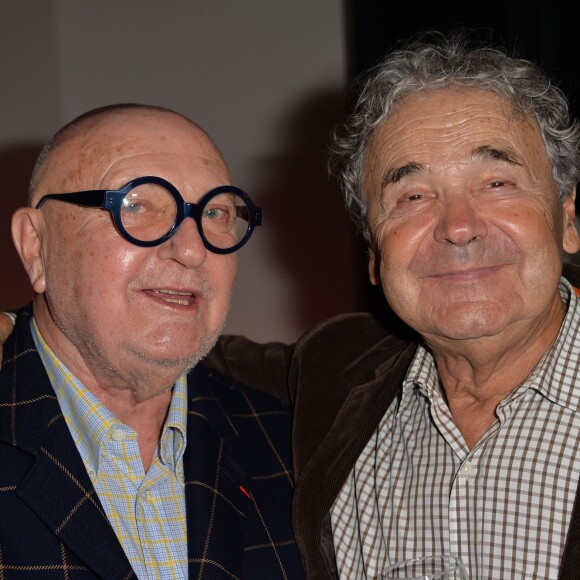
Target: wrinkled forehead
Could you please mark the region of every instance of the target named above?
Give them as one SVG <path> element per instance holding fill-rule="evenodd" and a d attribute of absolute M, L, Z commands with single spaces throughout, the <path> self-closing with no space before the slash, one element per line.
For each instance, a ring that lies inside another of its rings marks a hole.
<path fill-rule="evenodd" d="M 158 175 L 172 181 L 172 172 L 179 172 L 179 168 L 188 165 L 197 172 L 204 171 L 221 174 L 227 179 L 229 174 L 219 150 L 203 130 L 178 114 L 155 111 L 123 111 L 91 119 L 76 127 L 72 127 L 47 158 L 39 178 L 35 199 L 46 193 L 74 191 L 120 185 L 106 182 L 109 174 L 126 174 L 129 179 L 145 174 Z"/>
<path fill-rule="evenodd" d="M 547 159 L 545 146 L 538 123 L 533 116 L 515 108 L 506 98 L 492 91 L 466 87 L 455 86 L 436 89 L 427 89 L 405 97 L 393 109 L 385 120 L 375 128 L 369 139 L 364 160 L 368 171 L 370 162 L 377 160 L 377 156 L 396 163 L 424 161 L 437 153 L 450 159 L 468 157 L 481 146 L 515 149 L 524 157 Z"/>

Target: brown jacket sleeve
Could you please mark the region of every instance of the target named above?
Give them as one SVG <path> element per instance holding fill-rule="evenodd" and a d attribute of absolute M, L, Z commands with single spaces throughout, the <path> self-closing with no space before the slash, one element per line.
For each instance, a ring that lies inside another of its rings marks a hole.
<path fill-rule="evenodd" d="M 288 373 L 294 345 L 287 345 L 281 342 L 257 343 L 243 336 L 233 336 L 225 335 L 220 338 L 203 362 L 207 366 L 223 374 L 231 377 L 253 388 L 270 394 L 289 404 L 290 398 L 288 388 Z"/>

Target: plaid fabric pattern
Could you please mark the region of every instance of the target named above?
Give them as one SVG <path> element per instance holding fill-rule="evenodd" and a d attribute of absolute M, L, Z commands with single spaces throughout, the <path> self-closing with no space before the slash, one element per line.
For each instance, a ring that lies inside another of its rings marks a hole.
<path fill-rule="evenodd" d="M 195 518 L 188 519 L 190 578 L 302 579 L 304 574 L 291 526 L 292 473 L 289 450 L 290 446 L 289 409 L 282 404 L 273 404 L 272 398 L 252 390 L 240 388 L 240 384 L 199 365 L 187 378 L 197 394 L 190 399 L 188 413 L 188 442 L 196 441 L 188 447 L 192 462 L 185 462 L 185 479 L 188 513 L 194 512 Z M 245 542 L 235 541 L 241 535 L 245 535 Z M 208 429 L 208 422 L 214 429 Z"/>
<path fill-rule="evenodd" d="M 378 578 L 382 567 L 392 562 L 423 555 L 451 553 L 459 556 L 467 566 L 472 579 L 505 578 L 557 578 L 573 509 L 580 473 L 580 394 L 576 386 L 580 365 L 580 308 L 577 296 L 566 281 L 562 279 L 561 292 L 569 307 L 557 341 L 525 382 L 497 407 L 498 420 L 470 451 L 456 427 L 440 392 L 433 357 L 420 347 L 404 381 L 401 400 L 392 404 L 358 460 L 332 509 L 333 532 L 341 578 Z"/>
<path fill-rule="evenodd" d="M 288 407 L 269 396 L 257 392 L 198 365 L 188 376 L 187 444 L 183 457 L 184 486 L 187 517 L 188 577 L 207 580 L 256 579 L 303 579 L 304 574 L 291 526 L 292 473 L 290 467 L 290 413 Z M 38 577 L 45 579 L 121 579 L 137 577 L 110 523 L 73 440 L 30 333 L 31 308 L 26 308 L 18 317 L 15 331 L 5 345 L 0 380 L 0 575 L 4 580 Z"/>
<path fill-rule="evenodd" d="M 70 432 L 106 514 L 133 568 L 140 579 L 187 579 L 187 542 L 185 500 L 183 480 L 183 454 L 186 443 L 185 435 L 187 406 L 186 381 L 184 376 L 176 382 L 167 419 L 163 429 L 159 447 L 147 472 L 143 468 L 136 432 L 122 423 L 89 391 L 77 380 L 46 344 L 32 319 L 31 328 L 33 338 L 55 392 Z"/>

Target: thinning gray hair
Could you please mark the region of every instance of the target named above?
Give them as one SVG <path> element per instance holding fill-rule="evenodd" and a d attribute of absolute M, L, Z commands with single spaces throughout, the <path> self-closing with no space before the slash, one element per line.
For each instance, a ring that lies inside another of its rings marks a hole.
<path fill-rule="evenodd" d="M 371 241 L 366 205 L 362 190 L 364 157 L 375 130 L 387 120 L 401 100 L 413 93 L 455 85 L 491 91 L 506 99 L 514 111 L 535 118 L 539 126 L 551 166 L 553 178 L 562 201 L 570 195 L 580 178 L 580 128 L 576 120 L 571 120 L 568 99 L 540 67 L 528 60 L 509 55 L 505 49 L 490 45 L 474 45 L 470 40 L 468 31 L 463 30 L 446 36 L 439 32 L 430 32 L 387 54 L 380 62 L 358 78 L 354 85 L 358 97 L 352 111 L 334 131 L 330 148 L 329 166 L 331 171 L 339 180 L 351 218 L 366 240 Z"/>

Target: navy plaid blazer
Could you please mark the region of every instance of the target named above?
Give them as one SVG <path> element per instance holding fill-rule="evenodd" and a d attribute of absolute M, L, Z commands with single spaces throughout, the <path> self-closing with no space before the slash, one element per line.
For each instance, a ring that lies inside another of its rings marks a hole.
<path fill-rule="evenodd" d="M 302 579 L 304 574 L 291 526 L 292 477 L 290 451 L 290 410 L 275 398 L 250 389 L 199 364 L 188 376 L 188 399 L 187 446 L 184 456 L 184 466 L 188 540 L 189 578 L 209 579 Z M 4 360 L 0 373 L 0 578 L 84 579 L 95 578 L 110 580 L 136 578 L 98 499 L 69 431 L 30 333 L 31 308 L 27 307 L 18 316 L 15 330 L 4 347 Z"/>

